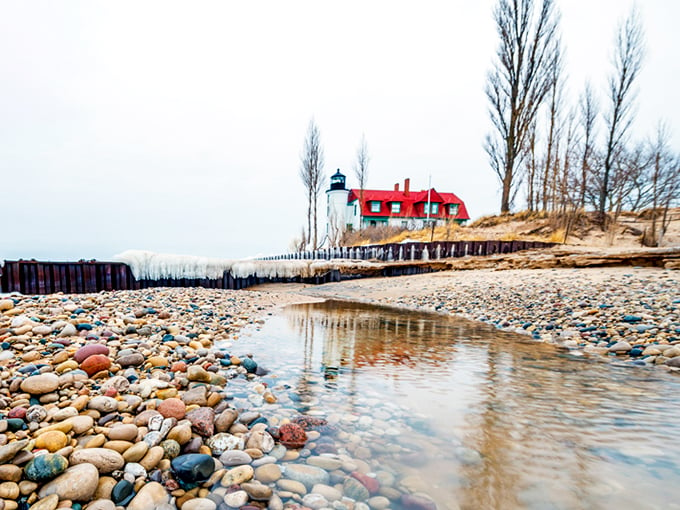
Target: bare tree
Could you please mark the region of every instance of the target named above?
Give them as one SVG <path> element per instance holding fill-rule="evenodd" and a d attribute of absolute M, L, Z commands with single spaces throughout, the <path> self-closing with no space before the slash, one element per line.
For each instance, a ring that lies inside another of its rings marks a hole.
<path fill-rule="evenodd" d="M 523 160 L 525 165 L 525 170 L 527 189 L 527 207 L 529 211 L 534 211 L 538 204 L 538 196 L 536 192 L 537 187 L 538 167 L 537 142 L 537 137 L 536 120 L 529 127 Z"/>
<path fill-rule="evenodd" d="M 670 222 L 669 210 L 672 205 L 680 200 L 680 158 L 671 152 L 669 145 L 670 139 L 670 133 L 668 127 L 663 123 L 659 123 L 655 139 L 650 143 L 651 169 L 652 169 L 650 178 L 651 190 L 652 223 L 651 230 L 645 237 L 645 244 L 655 246 L 660 245 Z"/>
<path fill-rule="evenodd" d="M 337 247 L 342 239 L 346 227 L 343 216 L 339 214 L 335 208 L 332 208 L 328 218 L 328 230 L 327 235 L 330 247 Z"/>
<path fill-rule="evenodd" d="M 607 136 L 604 154 L 603 173 L 600 182 L 598 206 L 598 213 L 602 228 L 606 230 L 606 220 L 607 200 L 612 208 L 610 182 L 612 174 L 615 170 L 623 153 L 629 128 L 634 118 L 634 101 L 636 92 L 633 86 L 642 66 L 644 54 L 644 33 L 638 18 L 638 13 L 634 8 L 626 19 L 620 24 L 617 33 L 612 73 L 609 79 L 609 94 L 608 99 L 609 105 L 605 117 Z"/>
<path fill-rule="evenodd" d="M 589 177 L 595 168 L 594 162 L 597 133 L 597 119 L 599 111 L 599 106 L 591 86 L 588 82 L 584 90 L 579 99 L 579 121 L 581 132 L 580 176 L 577 184 L 579 191 L 579 195 L 577 204 L 578 208 L 584 208 L 586 201 L 586 192 L 588 188 Z"/>
<path fill-rule="evenodd" d="M 357 150 L 356 157 L 356 161 L 354 165 L 354 171 L 359 187 L 359 198 L 360 208 L 363 207 L 364 190 L 367 182 L 368 174 L 368 164 L 370 159 L 366 139 L 363 133 Z M 358 228 L 361 229 L 361 221 Z"/>
<path fill-rule="evenodd" d="M 559 17 L 553 0 L 535 0 L 540 3 L 537 10 L 534 0 L 499 0 L 493 13 L 500 41 L 492 71 L 488 74 L 486 92 L 490 104 L 489 111 L 494 130 L 486 138 L 484 145 L 492 167 L 502 184 L 501 213 L 509 213 L 513 196 L 517 187 L 517 173 L 525 154 L 526 138 L 539 109 L 550 89 L 551 81 L 550 67 L 559 44 L 557 37 Z"/>
<path fill-rule="evenodd" d="M 623 148 L 617 159 L 617 164 L 614 168 L 610 176 L 609 193 L 609 208 L 610 218 L 615 224 L 626 203 L 631 207 L 638 208 L 638 200 L 635 199 L 637 183 L 647 180 L 646 176 L 649 166 L 649 158 L 643 143 L 638 144 Z"/>
<path fill-rule="evenodd" d="M 306 235 L 304 226 L 302 226 L 301 231 L 300 237 L 295 237 L 290 241 L 289 250 L 294 253 L 300 253 L 304 251 L 307 244 Z"/>
<path fill-rule="evenodd" d="M 301 164 L 299 173 L 307 194 L 307 241 L 312 240 L 311 249 L 318 249 L 318 224 L 317 220 L 318 212 L 318 198 L 322 190 L 324 177 L 323 169 L 324 161 L 324 155 L 320 139 L 320 132 L 313 118 L 309 124 L 301 157 Z"/>
<path fill-rule="evenodd" d="M 651 203 L 652 195 L 652 158 L 650 148 L 641 142 L 631 148 L 626 150 L 621 158 L 621 162 L 616 169 L 612 186 L 612 196 L 616 197 L 620 195 L 622 204 L 627 210 L 637 211 Z"/>
<path fill-rule="evenodd" d="M 562 72 L 561 45 L 557 42 L 549 67 L 550 83 L 550 87 L 548 109 L 548 129 L 546 151 L 544 166 L 542 189 L 542 209 L 547 212 L 549 204 L 549 191 L 554 194 L 555 189 L 554 184 L 558 172 L 556 166 L 559 159 L 557 147 L 559 145 L 560 129 L 560 121 L 562 101 L 563 81 L 561 76 Z M 553 186 L 549 186 L 552 182 Z"/>

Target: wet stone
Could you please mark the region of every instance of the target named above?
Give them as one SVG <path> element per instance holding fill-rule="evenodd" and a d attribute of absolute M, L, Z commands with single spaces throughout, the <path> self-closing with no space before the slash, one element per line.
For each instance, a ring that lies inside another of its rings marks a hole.
<path fill-rule="evenodd" d="M 292 464 L 287 466 L 284 474 L 286 478 L 292 479 L 301 483 L 309 490 L 316 484 L 323 484 L 327 485 L 329 483 L 330 477 L 328 472 L 318 467 L 300 464 Z"/>
<path fill-rule="evenodd" d="M 355 478 L 350 477 L 345 480 L 343 484 L 343 491 L 344 495 L 356 501 L 364 501 L 368 499 L 370 495 L 368 489 Z"/>
<path fill-rule="evenodd" d="M 226 494 L 223 499 L 224 503 L 229 507 L 234 508 L 240 508 L 244 506 L 248 502 L 249 498 L 248 493 L 243 490 L 239 490 Z"/>
<path fill-rule="evenodd" d="M 287 448 L 296 449 L 304 447 L 307 440 L 307 435 L 304 429 L 300 425 L 291 423 L 282 425 L 279 429 L 279 442 Z"/>
<path fill-rule="evenodd" d="M 266 485 L 258 483 L 242 483 L 241 488 L 247 492 L 250 498 L 256 501 L 268 501 L 273 494 L 272 488 Z"/>
<path fill-rule="evenodd" d="M 25 474 L 28 479 L 38 482 L 42 482 L 54 478 L 64 472 L 67 468 L 69 464 L 66 458 L 60 455 L 54 454 L 47 454 L 38 456 L 31 460 L 25 467 Z"/>
<path fill-rule="evenodd" d="M 401 497 L 400 502 L 405 510 L 437 510 L 436 504 L 429 498 L 423 495 L 417 494 L 406 494 Z"/>
<path fill-rule="evenodd" d="M 266 464 L 256 468 L 254 474 L 255 479 L 265 484 L 275 482 L 280 479 L 282 475 L 280 467 L 276 464 Z"/>
<path fill-rule="evenodd" d="M 208 480 L 215 470 L 215 463 L 213 459 L 210 455 L 200 454 L 187 454 L 174 458 L 171 463 L 172 471 L 175 477 L 182 486 L 190 489 Z"/>
<path fill-rule="evenodd" d="M 128 504 L 132 499 L 135 495 L 134 488 L 133 484 L 126 480 L 120 480 L 113 488 L 111 494 L 111 499 L 115 504 L 117 506 L 124 506 Z"/>

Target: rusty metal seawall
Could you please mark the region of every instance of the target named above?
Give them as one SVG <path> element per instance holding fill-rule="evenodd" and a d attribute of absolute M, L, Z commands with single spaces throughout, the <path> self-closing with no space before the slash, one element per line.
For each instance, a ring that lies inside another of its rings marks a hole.
<path fill-rule="evenodd" d="M 225 272 L 221 278 L 213 279 L 180 279 L 136 280 L 130 267 L 123 263 L 90 261 L 68 262 L 50 262 L 31 260 L 19 260 L 17 261 L 5 261 L 0 278 L 0 292 L 6 293 L 17 292 L 29 295 L 42 295 L 60 292 L 69 293 L 94 293 L 102 291 L 123 290 L 133 290 L 157 287 L 196 287 L 237 290 L 268 282 L 299 282 L 317 284 L 338 281 L 340 277 L 338 271 L 331 271 L 323 275 L 311 278 L 269 279 L 253 276 L 242 278 L 236 278 L 229 272 Z"/>

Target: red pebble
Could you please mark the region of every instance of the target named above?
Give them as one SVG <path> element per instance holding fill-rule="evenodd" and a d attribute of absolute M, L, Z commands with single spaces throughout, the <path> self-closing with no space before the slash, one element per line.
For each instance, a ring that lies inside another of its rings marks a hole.
<path fill-rule="evenodd" d="M 177 398 L 169 398 L 162 401 L 157 408 L 157 411 L 165 418 L 175 418 L 178 420 L 184 419 L 186 412 L 186 405 L 181 399 Z"/>
<path fill-rule="evenodd" d="M 111 397 L 115 397 L 118 395 L 118 391 L 114 388 L 110 387 L 105 391 L 104 396 Z"/>
<path fill-rule="evenodd" d="M 95 354 L 87 358 L 80 364 L 80 368 L 86 372 L 90 377 L 99 372 L 104 370 L 108 370 L 111 365 L 111 360 L 106 356 L 102 354 Z"/>
<path fill-rule="evenodd" d="M 173 372 L 186 372 L 187 370 L 187 364 L 182 361 L 178 361 L 180 362 L 176 362 L 171 365 L 170 370 Z"/>
<path fill-rule="evenodd" d="M 305 431 L 300 425 L 289 423 L 279 427 L 279 440 L 281 444 L 290 449 L 296 449 L 304 447 L 307 440 L 307 436 Z"/>
<path fill-rule="evenodd" d="M 15 418 L 24 419 L 26 415 L 27 409 L 22 407 L 18 407 L 9 411 L 8 415 L 6 416 L 9 418 Z"/>
<path fill-rule="evenodd" d="M 89 344 L 82 347 L 74 354 L 73 358 L 76 362 L 81 363 L 89 357 L 93 355 L 109 355 L 109 348 L 102 344 Z"/>
<path fill-rule="evenodd" d="M 369 493 L 373 495 L 377 493 L 379 489 L 379 483 L 377 479 L 355 471 L 351 473 L 351 476 L 357 480 L 368 489 Z"/>

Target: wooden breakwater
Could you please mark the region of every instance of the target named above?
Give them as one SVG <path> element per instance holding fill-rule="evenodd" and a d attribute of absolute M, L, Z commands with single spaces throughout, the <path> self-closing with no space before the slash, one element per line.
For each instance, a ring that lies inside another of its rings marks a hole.
<path fill-rule="evenodd" d="M 221 278 L 164 278 L 155 280 L 143 279 L 137 280 L 128 264 L 113 262 L 85 261 L 73 262 L 48 262 L 32 260 L 19 260 L 17 261 L 5 261 L 1 269 L 0 284 L 0 292 L 4 293 L 19 292 L 23 294 L 30 294 L 42 295 L 60 292 L 69 293 L 90 293 L 117 290 L 134 290 L 157 287 L 198 287 L 236 290 L 271 282 L 296 282 L 318 284 L 341 280 L 339 271 L 329 271 L 324 274 L 308 278 L 267 278 L 255 276 L 236 277 L 226 270 Z"/>
<path fill-rule="evenodd" d="M 514 253 L 525 250 L 550 248 L 556 244 L 534 241 L 505 241 L 491 240 L 489 241 L 445 241 L 397 243 L 348 247 L 337 247 L 272 256 L 262 257 L 261 260 L 329 260 L 336 259 L 375 260 L 383 262 L 438 260 L 445 258 L 456 258 L 470 256 L 483 256 Z"/>

